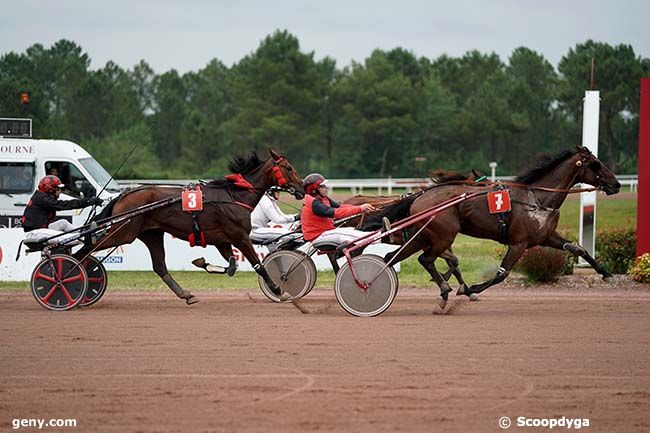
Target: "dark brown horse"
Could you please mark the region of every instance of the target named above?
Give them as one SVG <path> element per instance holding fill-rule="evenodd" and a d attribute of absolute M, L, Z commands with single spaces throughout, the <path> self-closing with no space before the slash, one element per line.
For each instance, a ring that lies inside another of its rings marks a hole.
<path fill-rule="evenodd" d="M 345 200 L 343 203 L 357 205 L 364 203 L 369 203 L 378 208 L 382 208 L 396 204 L 401 201 L 410 202 L 425 191 L 421 191 L 414 195 L 400 196 L 368 196 L 358 195 Z M 483 174 L 473 169 L 470 175 L 465 175 L 457 172 L 439 169 L 432 172 L 430 178 L 434 185 L 440 185 L 449 182 L 461 181 L 466 182 L 473 182 L 486 177 Z M 441 274 L 443 278 L 446 282 L 453 274 L 459 284 L 459 291 L 464 291 L 467 287 L 459 268 L 459 261 L 451 247 L 443 252 L 438 256 L 446 261 L 449 270 Z M 360 229 L 363 225 L 363 230 L 376 230 L 381 228 L 383 224 L 376 218 L 374 218 L 375 224 L 364 224 L 365 215 L 361 215 L 357 217 L 348 219 L 341 225 L 350 227 L 355 226 Z M 426 252 L 418 257 L 418 262 L 431 274 L 430 268 L 437 258 L 428 256 Z M 406 230 L 392 236 L 391 235 L 390 244 L 403 245 L 408 240 L 409 234 Z M 393 207 L 394 212 L 385 215 L 391 223 L 397 222 L 400 217 L 405 217 L 405 215 L 399 211 L 397 207 Z"/>
<path fill-rule="evenodd" d="M 249 237 L 251 228 L 250 213 L 270 186 L 280 186 L 300 200 L 303 196 L 302 179 L 286 158 L 269 149 L 271 158 L 262 161 L 255 153 L 248 158 L 235 157 L 230 164 L 231 171 L 242 175 L 244 182 L 240 180 L 238 184 L 250 183 L 249 187 L 241 187 L 229 179 L 218 179 L 203 185 L 203 210 L 198 214 L 197 223 L 204 235 L 206 244 L 215 246 L 226 261 L 230 263 L 229 274 L 234 273 L 235 267 L 232 246 L 236 246 L 277 295 L 281 295 L 279 288 L 270 278 L 260 263 Z M 193 216 L 182 209 L 180 200 L 167 206 L 135 216 L 125 225 L 114 224 L 102 240 L 101 249 L 131 243 L 136 239 L 141 240 L 147 247 L 151 256 L 153 269 L 176 295 L 190 304 L 198 301 L 190 292 L 182 288 L 169 274 L 166 267 L 163 238 L 164 232 L 186 241 L 193 232 Z M 131 211 L 145 205 L 181 195 L 183 188 L 163 186 L 144 186 L 125 192 L 110 203 L 95 220 L 102 220 Z M 76 255 L 82 256 L 92 249 L 92 244 L 82 248 Z"/>
<path fill-rule="evenodd" d="M 508 245 L 508 250 L 497 273 L 489 280 L 472 286 L 457 293 L 468 295 L 481 292 L 491 286 L 504 280 L 527 248 L 539 245 L 568 251 L 583 258 L 605 279 L 612 276 L 582 246 L 572 243 L 558 234 L 556 230 L 559 218 L 559 210 L 571 187 L 579 183 L 592 185 L 610 195 L 620 191 L 620 184 L 613 173 L 586 148 L 578 146 L 574 151 L 566 150 L 552 157 L 542 159 L 535 168 L 516 178 L 514 182 L 502 184 L 510 190 L 512 210 L 504 216 L 505 230 L 499 231 L 499 217 L 489 212 L 486 198 L 482 195 L 462 202 L 438 214 L 424 229 L 421 234 L 402 250 L 387 254 L 386 260 L 396 262 L 403 260 L 418 251 L 422 251 L 433 260 L 427 269 L 440 288 L 443 302 L 447 299 L 450 289 L 448 284 L 436 269 L 433 261 L 451 246 L 458 233 L 502 242 Z M 401 218 L 432 208 L 448 199 L 467 193 L 492 190 L 495 185 L 491 184 L 481 186 L 458 184 L 433 187 L 415 199 Z M 376 220 L 392 210 L 390 206 L 369 220 L 367 224 L 376 224 Z M 415 223 L 414 231 L 423 226 Z M 406 208 L 405 203 L 394 205 Z"/>

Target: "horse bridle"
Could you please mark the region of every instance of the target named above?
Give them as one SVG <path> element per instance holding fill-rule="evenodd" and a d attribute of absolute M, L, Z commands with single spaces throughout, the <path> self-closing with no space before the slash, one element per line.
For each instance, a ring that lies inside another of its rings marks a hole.
<path fill-rule="evenodd" d="M 277 186 L 290 194 L 295 195 L 296 191 L 295 187 L 287 187 L 288 183 L 285 177 L 280 168 L 279 164 L 287 158 L 281 156 L 277 159 L 274 159 L 273 162 L 272 173 L 275 180 Z"/>

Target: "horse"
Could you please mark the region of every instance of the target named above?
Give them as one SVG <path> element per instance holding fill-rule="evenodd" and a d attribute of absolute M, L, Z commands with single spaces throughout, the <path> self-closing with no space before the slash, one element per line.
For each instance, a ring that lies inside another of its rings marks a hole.
<path fill-rule="evenodd" d="M 251 227 L 250 214 L 265 192 L 272 186 L 279 186 L 299 199 L 304 197 L 301 177 L 286 158 L 269 148 L 270 159 L 262 160 L 254 152 L 247 158 L 236 156 L 231 160 L 229 168 L 235 174 L 205 183 L 202 187 L 204 209 L 194 215 L 183 210 L 179 199 L 161 208 L 130 217 L 123 225 L 117 224 L 111 227 L 101 240 L 101 250 L 141 240 L 147 247 L 151 257 L 153 270 L 178 297 L 190 305 L 199 301 L 194 295 L 180 286 L 167 271 L 163 238 L 165 232 L 187 241 L 200 228 L 202 245 L 214 245 L 229 265 L 222 273 L 234 274 L 236 267 L 232 246 L 237 247 L 259 275 L 263 277 L 267 284 L 278 296 L 282 295 L 278 286 L 272 281 L 259 260 L 249 237 Z M 117 215 L 123 215 L 149 204 L 176 197 L 180 198 L 183 188 L 168 186 L 143 186 L 124 192 L 110 202 L 94 220 L 106 221 Z M 88 243 L 75 255 L 81 257 L 94 251 L 94 246 Z M 210 265 L 197 259 L 194 264 L 210 271 Z"/>
<path fill-rule="evenodd" d="M 482 192 L 486 193 L 495 188 L 509 188 L 512 207 L 511 211 L 501 216 L 489 212 L 487 200 L 481 195 L 468 199 L 440 212 L 430 222 L 414 224 L 416 230 L 426 224 L 420 235 L 400 250 L 386 254 L 386 262 L 398 262 L 419 251 L 424 251 L 426 256 L 433 259 L 426 268 L 440 289 L 440 305 L 444 307 L 451 289 L 432 262 L 451 246 L 457 234 L 461 233 L 474 237 L 494 240 L 506 244 L 508 249 L 496 274 L 488 280 L 460 290 L 456 294 L 468 296 L 482 292 L 488 288 L 505 280 L 526 249 L 539 245 L 566 251 L 584 258 L 606 281 L 613 276 L 581 246 L 562 237 L 556 230 L 559 219 L 559 210 L 571 187 L 579 183 L 590 184 L 609 195 L 618 193 L 621 185 L 611 171 L 585 147 L 577 146 L 574 150 L 564 150 L 555 155 L 541 158 L 535 167 L 515 178 L 514 182 L 471 184 L 460 183 L 444 184 L 429 189 L 414 199 L 392 205 L 367 218 L 364 226 L 375 225 L 385 214 L 396 213 L 394 208 L 401 207 L 396 218 L 401 219 L 427 209 L 434 208 L 444 201 L 468 193 Z"/>
<path fill-rule="evenodd" d="M 432 182 L 436 185 L 440 185 L 445 183 L 458 181 L 469 182 L 474 182 L 480 179 L 485 179 L 484 175 L 475 169 L 471 169 L 471 173 L 466 175 L 453 171 L 439 169 L 433 171 L 429 177 Z M 415 193 L 417 195 L 394 196 L 368 196 L 358 195 L 343 201 L 343 203 L 357 205 L 364 203 L 369 203 L 376 207 L 382 208 L 396 203 L 406 199 L 410 201 L 416 197 L 419 193 Z M 449 269 L 441 275 L 446 282 L 453 274 L 459 284 L 458 290 L 463 291 L 467 286 L 459 269 L 459 261 L 451 247 L 441 253 L 439 257 L 445 260 Z M 365 218 L 365 214 L 358 217 L 348 219 L 341 226 L 355 226 L 360 229 L 363 225 L 363 230 L 375 230 L 381 228 L 381 223 L 375 218 L 376 224 L 363 224 Z M 390 241 L 391 244 L 403 245 L 408 239 L 408 234 L 405 230 L 400 233 L 392 235 Z M 436 259 L 428 256 L 425 251 L 417 260 L 426 270 Z M 393 212 L 385 216 L 392 223 L 396 222 L 401 213 Z M 423 189 L 424 192 L 431 187 Z"/>

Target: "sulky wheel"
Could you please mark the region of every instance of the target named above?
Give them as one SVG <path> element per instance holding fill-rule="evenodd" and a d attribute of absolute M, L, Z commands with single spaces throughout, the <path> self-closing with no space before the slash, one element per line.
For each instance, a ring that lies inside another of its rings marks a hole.
<path fill-rule="evenodd" d="M 262 263 L 268 274 L 271 278 L 280 288 L 284 292 L 291 294 L 291 299 L 298 299 L 311 290 L 316 280 L 316 274 L 315 267 L 310 257 L 301 252 L 285 250 L 277 250 L 267 256 Z M 275 302 L 280 302 L 279 298 L 271 292 L 261 275 L 258 279 L 260 288 L 266 297 Z"/>
<path fill-rule="evenodd" d="M 82 262 L 88 278 L 88 286 L 84 297 L 80 305 L 81 307 L 85 307 L 95 304 L 103 296 L 106 290 L 108 279 L 106 270 L 101 261 L 100 261 L 95 257 L 90 255 L 86 258 Z"/>
<path fill-rule="evenodd" d="M 385 268 L 385 262 L 380 256 L 365 254 L 352 259 L 351 262 L 358 279 L 363 283 L 370 285 L 365 289 L 358 286 L 353 277 L 350 265 L 347 261 L 337 273 L 335 283 L 335 294 L 338 302 L 347 312 L 353 315 L 363 317 L 369 317 L 378 315 L 385 311 L 392 303 L 396 295 L 398 287 L 398 280 L 397 275 L 391 266 Z"/>
<path fill-rule="evenodd" d="M 48 310 L 63 311 L 73 308 L 83 301 L 88 284 L 88 278 L 84 268 L 74 257 L 64 254 L 54 254 L 38 263 L 31 276 L 31 285 L 32 293 L 39 304 Z"/>
<path fill-rule="evenodd" d="M 317 278 L 317 271 L 316 266 L 310 256 L 305 261 L 305 262 L 309 268 L 309 275 L 313 277 L 313 281 L 309 284 L 309 288 L 299 297 L 303 297 L 310 293 L 315 285 Z M 308 254 L 300 250 L 295 250 L 293 251 L 304 256 L 308 256 Z"/>

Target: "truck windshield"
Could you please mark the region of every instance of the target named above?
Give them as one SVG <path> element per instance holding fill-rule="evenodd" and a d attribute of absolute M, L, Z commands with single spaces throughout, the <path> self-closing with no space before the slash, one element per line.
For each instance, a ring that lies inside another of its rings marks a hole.
<path fill-rule="evenodd" d="M 33 162 L 0 162 L 0 193 L 7 194 L 28 194 L 34 191 L 34 185 L 35 167 Z"/>
<path fill-rule="evenodd" d="M 97 182 L 101 189 L 107 183 L 106 190 L 116 192 L 120 190 L 119 185 L 115 181 L 97 161 L 93 158 L 81 158 L 79 160 L 82 165 Z"/>

